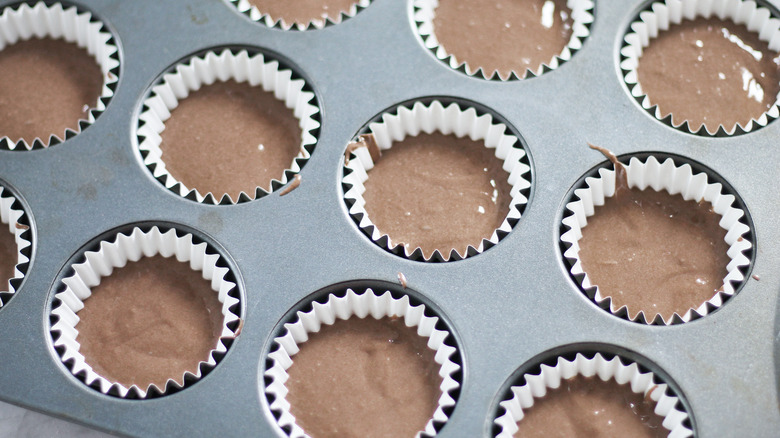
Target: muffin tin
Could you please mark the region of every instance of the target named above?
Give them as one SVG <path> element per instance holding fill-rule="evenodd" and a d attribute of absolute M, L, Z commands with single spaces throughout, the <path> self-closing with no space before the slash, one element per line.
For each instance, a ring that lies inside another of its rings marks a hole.
<path fill-rule="evenodd" d="M 0 376 L 0 399 L 110 432 L 129 435 L 275 436 L 283 434 L 265 396 L 267 357 L 288 315 L 311 299 L 349 287 L 406 292 L 435 311 L 452 334 L 462 366 L 456 404 L 438 436 L 492 436 L 509 388 L 526 369 L 560 354 L 600 351 L 634 360 L 666 382 L 681 397 L 680 406 L 690 413 L 690 426 L 697 436 L 774 436 L 780 428 L 779 392 L 780 330 L 780 246 L 762 243 L 780 234 L 780 218 L 777 214 L 780 160 L 775 150 L 780 130 L 779 122 L 741 136 L 712 138 L 680 132 L 652 118 L 629 93 L 620 68 L 620 49 L 630 23 L 649 4 L 643 1 L 597 0 L 589 37 L 568 62 L 535 78 L 507 82 L 483 80 L 452 69 L 426 49 L 416 31 L 411 0 L 377 0 L 340 24 L 303 31 L 270 28 L 241 13 L 228 1 L 190 0 L 174 2 L 82 0 L 74 3 L 103 21 L 119 46 L 119 78 L 113 98 L 95 122 L 59 145 L 36 150 L 0 151 L 0 183 L 17 196 L 29 219 L 33 243 L 29 266 L 18 290 L 0 310 L 0 355 L 5 365 Z M 560 235 L 565 206 L 580 178 L 606 161 L 585 142 L 609 148 L 621 157 L 649 152 L 678 156 L 709 168 L 732 187 L 745 207 L 754 240 L 745 282 L 721 308 L 697 320 L 667 327 L 633 323 L 601 310 L 579 290 L 563 256 Z M 234 273 L 241 301 L 242 329 L 224 356 L 210 374 L 175 394 L 140 401 L 102 394 L 79 381 L 60 360 L 50 333 L 54 296 L 84 250 L 119 231 L 156 225 L 186 230 L 214 246 Z M 345 147 L 376 115 L 407 101 L 434 97 L 490 110 L 518 133 L 529 157 L 531 186 L 528 203 L 512 231 L 493 247 L 468 259 L 443 263 L 414 262 L 381 249 L 368 238 L 349 216 L 342 184 Z M 280 187 L 266 197 L 234 205 L 208 205 L 178 196 L 159 183 L 144 166 L 135 131 L 144 100 L 162 73 L 195 54 L 224 48 L 253 48 L 293 69 L 312 88 L 321 111 L 317 142 L 300 173 L 300 186 L 281 197 Z M 776 12 L 777 1 L 763 3 Z"/>

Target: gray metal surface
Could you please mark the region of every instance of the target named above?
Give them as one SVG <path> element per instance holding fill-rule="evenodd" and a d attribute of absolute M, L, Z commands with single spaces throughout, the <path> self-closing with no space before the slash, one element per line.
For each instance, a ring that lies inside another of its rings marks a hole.
<path fill-rule="evenodd" d="M 642 1 L 598 0 L 590 37 L 569 63 L 536 79 L 506 83 L 484 81 L 453 71 L 422 47 L 416 36 L 407 0 L 377 0 L 354 18 L 322 30 L 302 32 L 274 30 L 251 21 L 228 4 L 217 0 L 156 1 L 84 0 L 79 2 L 103 20 L 117 37 L 122 68 L 116 94 L 96 123 L 74 138 L 44 151 L 0 151 L 0 178 L 21 195 L 33 222 L 35 242 L 31 266 L 21 290 L 0 311 L 0 399 L 115 433 L 150 436 L 274 436 L 277 432 L 262 390 L 264 358 L 276 325 L 291 307 L 315 291 L 340 282 L 365 279 L 392 282 L 403 271 L 410 287 L 440 309 L 456 335 L 464 363 L 461 395 L 441 437 L 475 437 L 489 434 L 500 389 L 517 368 L 541 353 L 567 344 L 607 343 L 636 352 L 672 379 L 687 398 L 699 437 L 780 435 L 778 396 L 780 258 L 778 205 L 780 157 L 776 150 L 780 121 L 747 135 L 730 138 L 707 138 L 681 133 L 654 120 L 627 93 L 617 63 L 623 33 Z M 671 152 L 699 161 L 725 178 L 744 200 L 755 225 L 757 255 L 751 274 L 759 274 L 719 311 L 694 322 L 671 327 L 650 327 L 620 319 L 596 307 L 576 287 L 565 270 L 558 243 L 560 217 L 571 185 L 604 158 L 586 147 L 588 141 L 622 154 L 647 151 Z M 53 287 L 72 256 L 97 236 L 126 224 L 159 222 L 185 225 L 218 244 L 236 267 L 244 305 L 245 328 L 220 365 L 200 382 L 172 396 L 143 401 L 115 399 L 88 388 L 67 371 L 51 346 L 48 317 Z M 424 96 L 451 96 L 479 102 L 507 118 L 525 139 L 533 168 L 533 186 L 528 208 L 513 232 L 495 247 L 478 256 L 454 263 L 430 264 L 405 260 L 383 251 L 362 234 L 345 210 L 340 182 L 345 145 L 368 119 L 396 103 Z M 180 59 L 209 47 L 253 46 L 273 51 L 297 66 L 317 93 L 322 110 L 322 126 L 316 151 L 301 173 L 302 186 L 282 198 L 277 192 L 260 200 L 233 206 L 206 206 L 176 196 L 151 177 L 141 164 L 132 133 L 140 103 L 156 77 Z"/>

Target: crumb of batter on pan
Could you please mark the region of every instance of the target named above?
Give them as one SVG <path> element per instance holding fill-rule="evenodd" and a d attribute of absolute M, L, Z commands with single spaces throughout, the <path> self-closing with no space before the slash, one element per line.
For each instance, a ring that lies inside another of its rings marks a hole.
<path fill-rule="evenodd" d="M 398 272 L 397 275 L 399 281 L 403 289 L 406 289 L 407 287 L 407 279 L 405 275 L 401 272 Z"/>
<path fill-rule="evenodd" d="M 283 190 L 280 192 L 280 196 L 284 196 L 288 194 L 300 186 L 301 182 L 301 178 L 300 174 L 296 174 L 292 182 Z"/>

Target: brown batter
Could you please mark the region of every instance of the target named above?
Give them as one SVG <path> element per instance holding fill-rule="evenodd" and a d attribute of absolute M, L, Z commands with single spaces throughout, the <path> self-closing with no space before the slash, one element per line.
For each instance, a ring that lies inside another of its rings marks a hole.
<path fill-rule="evenodd" d="M 20 41 L 0 51 L 0 127 L 0 137 L 7 136 L 14 142 L 23 139 L 30 144 L 38 137 L 46 144 L 52 134 L 64 139 L 66 127 L 78 131 L 78 120 L 88 118 L 88 109 L 96 107 L 103 84 L 103 75 L 95 59 L 84 49 L 62 40 L 44 39 L 33 39 L 26 41 Z"/>
<path fill-rule="evenodd" d="M 323 20 L 327 18 L 336 19 L 341 12 L 348 12 L 352 5 L 358 4 L 358 0 L 297 0 L 293 1 L 287 0 L 249 0 L 249 3 L 255 6 L 260 12 L 269 15 L 273 20 L 282 19 L 288 24 L 300 24 L 305 26 L 314 20 Z"/>
<path fill-rule="evenodd" d="M 196 189 L 203 194 L 210 192 L 218 199 L 227 192 L 235 201 L 241 191 L 253 196 L 258 185 L 270 190 L 270 180 L 282 178 L 285 169 L 290 168 L 301 147 L 301 130 L 292 110 L 288 108 L 270 92 L 265 91 L 259 86 L 254 87 L 231 80 L 203 87 L 179 102 L 179 106 L 173 110 L 162 134 L 162 159 L 171 175 L 188 187 Z"/>
<path fill-rule="evenodd" d="M 517 423 L 519 430 L 515 433 L 514 437 L 559 437 L 563 438 L 576 437 L 648 437 L 668 437 L 669 431 L 662 426 L 663 418 L 654 413 L 655 403 L 641 394 L 633 393 L 628 385 L 620 385 L 613 380 L 603 381 L 594 377 L 589 378 L 577 376 L 571 379 L 562 381 L 560 388 L 549 390 L 546 396 L 535 400 L 534 405 L 525 412 L 525 417 Z"/>
<path fill-rule="evenodd" d="M 0 223 L 0 291 L 7 291 L 8 287 L 8 282 L 14 275 L 14 270 L 18 260 L 18 249 L 15 241 L 15 237 L 13 233 L 9 232 L 7 225 Z"/>
<path fill-rule="evenodd" d="M 416 328 L 407 328 L 402 319 L 392 318 L 375 319 L 370 316 L 364 319 L 353 317 L 347 320 L 339 320 L 332 326 L 323 325 L 320 332 L 312 334 L 307 342 L 300 345 L 300 352 L 293 356 L 286 385 L 289 390 L 287 397 L 297 424 L 312 438 L 338 437 L 414 437 L 417 432 L 423 430 L 435 412 L 441 392 L 442 379 L 438 374 L 439 366 L 434 360 L 435 352 L 427 347 L 427 339 L 417 335 Z"/>
<path fill-rule="evenodd" d="M 467 63 L 473 70 L 481 67 L 487 77 L 491 77 L 496 70 L 502 78 L 508 78 L 513 70 L 521 77 L 525 77 L 526 69 L 535 71 L 543 64 L 549 64 L 555 55 L 559 55 L 571 39 L 572 27 L 571 11 L 564 0 L 499 0 L 488 2 L 477 0 L 440 0 L 433 21 L 435 36 L 446 52 L 455 56 L 458 61 Z"/>
<path fill-rule="evenodd" d="M 726 231 L 718 225 L 720 216 L 713 212 L 709 203 L 685 201 L 680 194 L 672 196 L 666 191 L 628 189 L 622 171 L 615 196 L 606 199 L 604 205 L 597 208 L 582 231 L 579 256 L 584 270 L 594 285 L 598 285 L 602 296 L 611 298 L 616 309 L 626 304 L 632 319 L 641 309 L 650 321 L 658 314 L 668 320 L 676 312 L 682 316 L 688 309 L 697 307 L 714 296 L 722 287 L 730 259 L 727 254 L 728 247 L 724 240 Z"/>
<path fill-rule="evenodd" d="M 494 155 L 495 150 L 486 148 L 483 143 L 464 138 L 436 133 L 430 135 L 422 134 L 394 143 L 391 149 L 384 151 L 382 157 L 370 171 L 363 195 L 368 216 L 381 232 L 389 235 L 394 244 L 401 243 L 411 250 L 419 246 L 428 258 L 437 249 L 447 257 L 453 248 L 464 254 L 468 245 L 478 246 L 483 238 L 489 238 L 507 216 L 511 199 L 507 173 L 502 168 L 503 162 Z"/>
<path fill-rule="evenodd" d="M 181 383 L 184 371 L 197 372 L 199 362 L 208 360 L 210 350 L 215 349 L 222 330 L 224 317 L 217 293 L 211 289 L 209 281 L 203 279 L 201 273 L 190 269 L 189 264 L 179 262 L 174 258 L 155 256 L 128 263 L 125 267 L 115 269 L 111 275 L 102 279 L 100 285 L 92 289 L 93 295 L 84 301 L 85 306 L 78 314 L 80 320 L 76 327 L 78 331 L 77 341 L 81 344 L 80 352 L 84 355 L 86 363 L 107 380 L 128 386 L 135 384 L 144 389 L 152 383 L 163 389 L 168 378 Z"/>
<path fill-rule="evenodd" d="M 664 117 L 671 113 L 675 125 L 687 120 L 691 130 L 696 131 L 704 124 L 710 131 L 715 131 L 721 124 L 729 131 L 737 122 L 744 126 L 752 119 L 757 119 L 775 103 L 780 87 L 780 67 L 777 53 L 769 50 L 767 43 L 759 40 L 756 33 L 749 32 L 745 26 L 714 18 L 699 18 L 674 25 L 650 42 L 639 61 L 637 72 L 640 85 L 652 104 L 658 106 Z"/>

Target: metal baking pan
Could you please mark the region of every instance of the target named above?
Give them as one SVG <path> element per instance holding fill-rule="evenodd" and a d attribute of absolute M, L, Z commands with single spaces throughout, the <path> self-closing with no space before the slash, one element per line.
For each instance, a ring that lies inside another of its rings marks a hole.
<path fill-rule="evenodd" d="M 280 433 L 263 392 L 266 356 L 284 315 L 311 294 L 345 285 L 399 288 L 398 273 L 404 273 L 409 291 L 438 310 L 453 332 L 462 360 L 461 388 L 455 408 L 439 435 L 443 437 L 489 436 L 507 384 L 519 369 L 547 353 L 599 349 L 635 358 L 679 390 L 697 436 L 776 436 L 780 430 L 778 399 L 780 246 L 771 244 L 780 233 L 777 139 L 780 135 L 780 122 L 744 135 L 714 138 L 683 133 L 655 120 L 629 95 L 619 65 L 623 35 L 646 1 L 597 0 L 589 38 L 569 62 L 536 78 L 506 82 L 482 80 L 453 70 L 423 47 L 415 27 L 409 0 L 376 0 L 354 17 L 320 30 L 286 31 L 252 21 L 224 0 L 147 1 L 83 0 L 73 2 L 103 20 L 119 46 L 120 72 L 116 93 L 95 124 L 59 145 L 31 151 L 0 150 L 0 179 L 19 196 L 29 215 L 34 239 L 32 261 L 20 290 L 0 311 L 0 399 L 111 433 L 140 436 L 274 436 Z M 606 147 L 619 155 L 649 152 L 676 155 L 703 164 L 732 186 L 746 206 L 754 233 L 754 258 L 744 285 L 721 309 L 696 321 L 665 327 L 632 323 L 601 310 L 576 287 L 560 251 L 560 223 L 571 188 L 604 158 L 587 147 L 586 141 Z M 97 238 L 139 224 L 177 225 L 203 236 L 224 254 L 236 274 L 243 305 L 244 328 L 218 366 L 202 380 L 172 395 L 144 400 L 128 400 L 101 394 L 76 379 L 61 362 L 52 345 L 49 318 L 53 296 L 72 259 Z M 345 147 L 368 121 L 384 110 L 410 100 L 434 97 L 475 104 L 499 114 L 523 139 L 532 170 L 529 203 L 510 235 L 484 253 L 457 262 L 429 263 L 408 260 L 386 252 L 364 235 L 347 213 L 341 182 Z M 293 67 L 313 88 L 322 112 L 317 145 L 302 171 L 300 187 L 281 198 L 278 191 L 257 200 L 236 205 L 207 205 L 179 197 L 155 180 L 142 164 L 134 132 L 141 103 L 158 77 L 178 61 L 209 48 L 255 47 Z"/>

